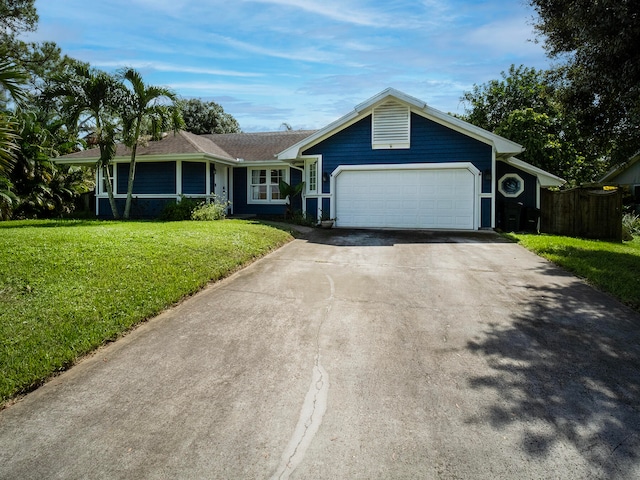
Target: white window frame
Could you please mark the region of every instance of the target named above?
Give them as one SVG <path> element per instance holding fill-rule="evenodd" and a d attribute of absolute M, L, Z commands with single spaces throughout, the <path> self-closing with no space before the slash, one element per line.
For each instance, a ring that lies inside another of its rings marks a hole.
<path fill-rule="evenodd" d="M 98 194 L 103 196 L 108 195 L 108 191 L 106 185 L 104 174 L 104 169 L 101 165 L 97 169 L 98 177 L 97 186 Z M 114 196 L 117 191 L 117 186 L 116 182 L 117 178 L 117 164 L 113 162 L 108 165 L 110 173 L 109 177 L 113 188 Z"/>
<path fill-rule="evenodd" d="M 321 193 L 322 189 L 321 156 L 314 156 L 312 157 L 305 158 L 304 168 L 305 194 L 307 196 L 315 196 Z M 315 188 L 312 188 L 312 177 L 315 172 Z"/>
<path fill-rule="evenodd" d="M 252 181 L 254 171 L 266 170 L 270 181 L 271 179 L 271 170 L 284 170 L 284 175 L 282 179 L 288 183 L 290 182 L 289 167 L 282 165 L 260 165 L 262 166 L 247 167 L 247 204 L 280 204 L 284 205 L 286 203 L 286 199 L 271 199 L 271 188 L 278 185 L 269 182 L 262 185 L 267 186 L 268 194 L 266 199 L 254 199 L 252 194 L 254 186 L 259 184 L 253 184 Z"/>

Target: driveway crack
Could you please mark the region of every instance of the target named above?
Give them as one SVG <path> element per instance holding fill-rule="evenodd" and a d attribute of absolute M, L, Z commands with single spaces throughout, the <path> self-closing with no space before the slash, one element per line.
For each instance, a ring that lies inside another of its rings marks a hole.
<path fill-rule="evenodd" d="M 287 447 L 281 458 L 281 462 L 271 480 L 280 480 L 287 479 L 302 461 L 307 450 L 320 427 L 326 408 L 329 384 L 328 375 L 321 364 L 320 343 L 321 329 L 331 310 L 335 294 L 335 286 L 332 278 L 326 274 L 330 288 L 330 293 L 324 313 L 318 325 L 315 340 L 315 357 L 311 383 L 300 412 L 299 420 Z"/>

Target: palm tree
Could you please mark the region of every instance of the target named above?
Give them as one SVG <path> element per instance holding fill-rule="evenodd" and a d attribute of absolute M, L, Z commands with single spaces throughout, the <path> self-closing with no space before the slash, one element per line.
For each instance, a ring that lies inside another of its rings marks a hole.
<path fill-rule="evenodd" d="M 91 68 L 86 64 L 77 63 L 67 69 L 64 75 L 56 79 L 53 85 L 44 92 L 45 99 L 62 99 L 62 109 L 66 113 L 67 119 L 75 130 L 90 128 L 100 151 L 100 157 L 96 166 L 102 170 L 113 216 L 116 220 L 119 216 L 115 201 L 110 174 L 110 165 L 116 151 L 116 134 L 118 110 L 122 104 L 126 89 L 120 80 L 105 72 Z"/>
<path fill-rule="evenodd" d="M 175 131 L 182 126 L 183 122 L 175 93 L 167 88 L 146 85 L 138 71 L 132 68 L 128 68 L 121 72 L 121 76 L 130 83 L 131 88 L 129 92 L 128 99 L 125 103 L 125 111 L 123 115 L 123 132 L 126 145 L 131 148 L 131 157 L 128 181 L 127 194 L 123 218 L 128 219 L 130 215 L 136 164 L 136 152 L 145 126 L 154 141 L 160 139 L 163 132 L 170 128 Z"/>
<path fill-rule="evenodd" d="M 0 111 L 0 221 L 10 218 L 14 206 L 18 199 L 12 190 L 13 186 L 8 176 L 16 161 L 17 153 L 20 148 L 18 141 L 19 137 L 18 133 L 19 125 L 12 114 L 6 110 L 8 100 L 12 100 L 16 106 L 21 106 L 27 98 L 27 93 L 22 87 L 28 80 L 27 74 L 19 70 L 6 61 L 0 61 L 0 91 L 2 103 L 2 111 Z M 8 98 L 4 95 L 8 93 Z"/>
<path fill-rule="evenodd" d="M 22 87 L 28 80 L 27 74 L 19 70 L 6 61 L 0 61 L 0 92 L 2 95 L 2 112 L 0 112 L 0 175 L 7 174 L 15 162 L 15 154 L 19 147 L 17 142 L 18 136 L 17 132 L 18 124 L 6 110 L 7 99 L 4 92 L 8 93 L 9 98 L 18 106 L 22 105 L 26 101 L 27 95 L 26 91 Z"/>

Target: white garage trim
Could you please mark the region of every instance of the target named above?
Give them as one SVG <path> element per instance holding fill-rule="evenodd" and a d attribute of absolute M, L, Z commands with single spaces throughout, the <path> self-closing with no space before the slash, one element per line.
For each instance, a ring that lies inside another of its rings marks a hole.
<path fill-rule="evenodd" d="M 395 171 L 400 172 L 414 171 L 418 172 L 429 171 L 445 171 L 449 170 L 464 171 L 468 174 L 467 181 L 464 176 L 460 176 L 466 183 L 470 190 L 467 195 L 467 201 L 473 204 L 466 203 L 471 212 L 471 218 L 459 226 L 448 225 L 440 228 L 449 229 L 478 230 L 480 222 L 480 203 L 481 181 L 480 171 L 470 162 L 454 162 L 452 163 L 432 163 L 380 165 L 340 165 L 331 173 L 331 191 L 332 195 L 331 208 L 331 217 L 336 219 L 336 227 L 349 226 L 341 223 L 338 214 L 341 194 L 338 190 L 338 182 L 341 174 L 348 172 L 378 172 L 385 171 L 391 173 Z M 418 223 L 414 227 L 406 224 L 398 228 L 439 228 L 435 225 L 422 226 Z M 378 224 L 371 227 L 381 227 L 388 226 Z"/>

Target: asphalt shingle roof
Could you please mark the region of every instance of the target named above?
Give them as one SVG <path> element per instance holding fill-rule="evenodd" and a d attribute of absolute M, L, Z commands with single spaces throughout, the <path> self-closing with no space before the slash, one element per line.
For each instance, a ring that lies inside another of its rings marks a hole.
<path fill-rule="evenodd" d="M 304 130 L 292 131 L 249 133 L 219 134 L 196 135 L 185 131 L 167 134 L 160 140 L 138 145 L 137 156 L 183 154 L 208 154 L 223 159 L 231 160 L 242 159 L 246 161 L 266 161 L 273 160 L 277 154 L 314 133 L 314 131 Z M 59 157 L 66 159 L 99 158 L 99 148 L 93 148 Z M 123 144 L 118 144 L 116 154 L 119 157 L 131 155 L 131 150 Z"/>
<path fill-rule="evenodd" d="M 312 130 L 298 130 L 294 131 L 262 132 L 258 133 L 212 134 L 202 135 L 206 138 L 209 139 L 228 153 L 234 158 L 238 158 L 248 161 L 273 160 L 277 154 L 316 132 Z"/>

